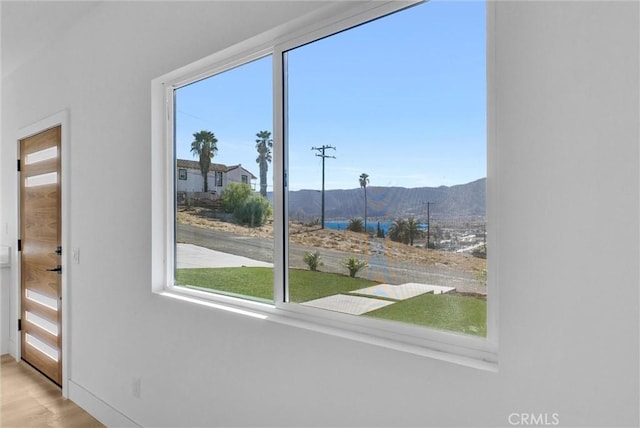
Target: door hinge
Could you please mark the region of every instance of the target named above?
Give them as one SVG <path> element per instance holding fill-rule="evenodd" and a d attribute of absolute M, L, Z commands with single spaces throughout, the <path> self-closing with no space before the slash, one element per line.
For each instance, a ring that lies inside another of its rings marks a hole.
<path fill-rule="evenodd" d="M 22 244 L 21 239 L 18 239 L 18 244 L 17 242 L 18 250 L 18 251 L 22 251 Z"/>
<path fill-rule="evenodd" d="M 18 319 L 18 331 L 22 331 L 22 320 L 20 319 Z"/>
<path fill-rule="evenodd" d="M 21 163 L 20 159 L 17 159 L 17 171 L 20 172 L 21 170 Z"/>

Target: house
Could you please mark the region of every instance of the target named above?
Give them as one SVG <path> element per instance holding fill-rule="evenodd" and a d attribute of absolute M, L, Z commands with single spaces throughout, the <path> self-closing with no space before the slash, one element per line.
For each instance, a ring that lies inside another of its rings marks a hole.
<path fill-rule="evenodd" d="M 445 357 L 460 346 L 397 349 L 383 340 L 366 342 L 359 333 L 314 328 L 312 322 L 291 324 L 283 317 L 215 304 L 196 304 L 193 298 L 174 299 L 152 291 L 158 279 L 155 211 L 163 214 L 171 202 L 155 203 L 162 196 L 153 180 L 157 171 L 173 174 L 173 167 L 159 160 L 153 146 L 156 126 L 158 99 L 151 99 L 150 83 L 159 76 L 260 35 L 288 30 L 297 18 L 351 20 L 347 7 L 365 7 L 369 2 L 214 1 L 202 2 L 131 1 L 127 2 L 0 2 L 2 67 L 0 128 L 0 245 L 11 247 L 11 266 L 0 268 L 0 353 L 20 358 L 18 241 L 21 237 L 17 140 L 61 122 L 65 149 L 62 153 L 62 272 L 68 291 L 63 329 L 68 333 L 68 355 L 64 356 L 63 393 L 109 426 L 127 427 L 298 426 L 474 427 L 483 426 L 601 426 L 636 427 L 640 425 L 640 172 L 640 60 L 639 3 L 634 1 L 493 1 L 489 7 L 489 70 L 496 86 L 489 99 L 488 133 L 498 144 L 488 155 L 489 224 L 495 226 L 489 260 L 489 283 L 498 286 L 499 298 L 488 302 L 499 314 L 489 328 L 497 332 L 497 362 L 492 371 L 466 360 Z M 273 167 L 278 183 L 286 183 L 283 170 Z M 376 8 L 398 3 L 374 1 Z"/>
<path fill-rule="evenodd" d="M 208 181 L 209 197 L 213 199 L 217 199 L 230 183 L 240 183 L 249 184 L 255 191 L 255 180 L 258 178 L 241 165 L 228 166 L 216 163 L 212 163 L 208 175 Z M 203 197 L 204 182 L 198 161 L 190 160 L 178 159 L 176 163 L 176 189 L 179 195 L 188 195 L 192 196 Z"/>

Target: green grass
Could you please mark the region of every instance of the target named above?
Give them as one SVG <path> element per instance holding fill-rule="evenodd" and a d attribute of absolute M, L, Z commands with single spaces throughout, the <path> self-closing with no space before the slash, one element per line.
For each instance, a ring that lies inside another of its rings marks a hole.
<path fill-rule="evenodd" d="M 261 267 L 242 267 L 238 268 L 212 268 L 176 269 L 176 284 L 199 288 L 209 289 L 226 294 L 241 297 L 249 297 L 259 301 L 273 302 L 273 269 Z"/>
<path fill-rule="evenodd" d="M 442 330 L 453 331 L 486 337 L 486 301 L 481 298 L 457 295 L 441 294 L 443 295 L 423 294 L 365 314 L 367 316 L 425 326 Z"/>
<path fill-rule="evenodd" d="M 365 314 L 366 316 L 431 327 L 432 328 L 482 336 L 486 336 L 486 301 L 480 298 L 456 295 L 443 295 L 423 294 Z M 220 293 L 266 302 L 273 302 L 273 268 L 253 267 L 217 268 L 179 269 L 176 274 L 177 283 L 183 285 L 196 288 L 214 290 Z M 289 271 L 290 291 L 290 302 L 300 303 L 337 294 L 345 294 L 351 291 L 378 284 L 361 278 L 354 278 L 339 274 L 292 269 Z"/>

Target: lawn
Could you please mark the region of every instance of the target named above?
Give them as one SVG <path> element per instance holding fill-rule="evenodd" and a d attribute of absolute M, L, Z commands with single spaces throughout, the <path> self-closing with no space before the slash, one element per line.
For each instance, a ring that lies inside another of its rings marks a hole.
<path fill-rule="evenodd" d="M 443 295 L 423 294 L 368 313 L 364 316 L 379 318 L 482 336 L 486 336 L 486 301 L 480 298 L 457 295 Z M 199 288 L 210 289 L 220 293 L 266 302 L 273 302 L 273 268 L 251 267 L 239 268 L 216 268 L 178 269 L 176 275 L 178 284 Z M 290 289 L 290 302 L 300 303 L 337 294 L 345 294 L 351 291 L 367 287 L 377 283 L 360 278 L 354 278 L 344 275 L 295 269 L 291 269 L 289 273 Z"/>

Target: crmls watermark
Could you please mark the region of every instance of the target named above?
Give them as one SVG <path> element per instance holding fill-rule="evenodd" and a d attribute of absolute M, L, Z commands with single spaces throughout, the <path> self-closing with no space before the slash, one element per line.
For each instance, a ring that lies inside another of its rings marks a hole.
<path fill-rule="evenodd" d="M 560 422 L 558 413 L 526 413 L 511 413 L 508 417 L 508 421 L 511 426 L 558 426 Z"/>

